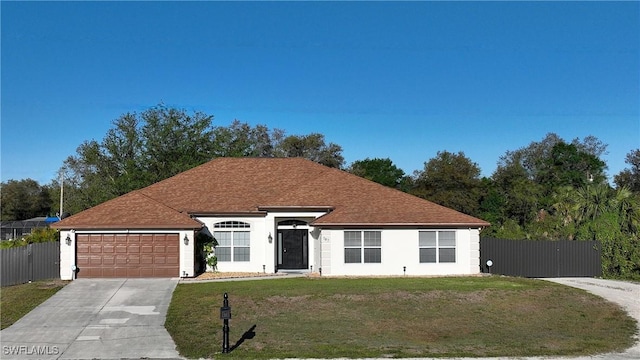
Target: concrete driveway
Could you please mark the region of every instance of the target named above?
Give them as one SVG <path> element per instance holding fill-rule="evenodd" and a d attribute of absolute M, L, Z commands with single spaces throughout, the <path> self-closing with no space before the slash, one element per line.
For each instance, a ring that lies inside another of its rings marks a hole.
<path fill-rule="evenodd" d="M 142 358 L 165 359 L 180 359 L 174 343 L 164 326 L 167 310 L 178 279 L 79 279 L 72 282 L 10 327 L 1 331 L 2 352 L 0 358 L 5 359 L 138 359 Z"/>

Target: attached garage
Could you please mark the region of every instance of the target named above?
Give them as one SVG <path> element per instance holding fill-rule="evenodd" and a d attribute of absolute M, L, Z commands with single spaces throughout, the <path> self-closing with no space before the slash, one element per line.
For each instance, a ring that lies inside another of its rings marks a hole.
<path fill-rule="evenodd" d="M 76 262 L 78 270 L 77 278 L 109 278 L 113 277 L 124 278 L 149 277 L 179 277 L 180 254 L 179 235 L 175 234 L 78 234 L 76 238 Z"/>

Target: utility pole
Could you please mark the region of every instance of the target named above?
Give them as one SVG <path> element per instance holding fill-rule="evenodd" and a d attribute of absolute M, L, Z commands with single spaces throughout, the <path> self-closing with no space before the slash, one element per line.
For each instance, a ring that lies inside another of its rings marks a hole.
<path fill-rule="evenodd" d="M 60 171 L 60 206 L 59 219 L 62 220 L 63 214 L 63 202 L 64 182 L 64 169 L 63 167 Z"/>

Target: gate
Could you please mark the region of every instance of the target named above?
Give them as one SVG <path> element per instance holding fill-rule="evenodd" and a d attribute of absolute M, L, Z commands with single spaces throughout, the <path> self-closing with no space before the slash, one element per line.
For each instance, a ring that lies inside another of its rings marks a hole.
<path fill-rule="evenodd" d="M 26 283 L 30 281 L 34 281 L 47 279 L 60 278 L 60 242 L 54 242 L 36 243 L 18 247 L 4 249 L 0 250 L 1 266 L 0 283 L 2 287 Z"/>
<path fill-rule="evenodd" d="M 565 240 L 557 241 L 535 240 L 511 240 L 488 238 L 480 238 L 480 257 L 481 271 L 485 273 L 491 273 L 512 276 L 545 278 L 554 277 L 598 277 L 602 275 L 601 255 L 602 255 L 601 245 L 599 241 L 571 241 Z M 493 263 L 490 269 L 487 265 L 488 259 Z"/>

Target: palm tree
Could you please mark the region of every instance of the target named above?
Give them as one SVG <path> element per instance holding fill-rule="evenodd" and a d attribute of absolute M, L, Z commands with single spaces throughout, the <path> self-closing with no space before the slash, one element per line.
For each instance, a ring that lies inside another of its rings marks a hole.
<path fill-rule="evenodd" d="M 597 184 L 589 184 L 576 190 L 576 205 L 577 215 L 576 220 L 580 223 L 587 221 L 592 221 L 596 219 L 601 215 L 605 213 L 611 209 L 612 191 L 611 187 L 605 183 L 601 183 Z"/>
<path fill-rule="evenodd" d="M 615 212 L 619 214 L 621 222 L 622 230 L 627 232 L 636 233 L 640 227 L 640 197 L 629 190 L 627 187 L 624 186 L 617 189 L 614 196 L 611 200 L 611 207 Z"/>

